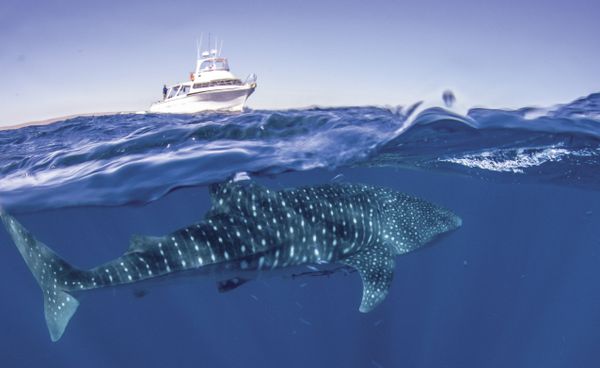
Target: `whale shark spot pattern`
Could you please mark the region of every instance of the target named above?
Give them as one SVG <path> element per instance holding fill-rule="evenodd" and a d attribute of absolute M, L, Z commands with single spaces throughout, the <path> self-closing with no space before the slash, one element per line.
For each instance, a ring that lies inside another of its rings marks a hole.
<path fill-rule="evenodd" d="M 418 198 L 389 189 L 373 187 L 359 184 L 337 183 L 272 191 L 251 181 L 226 182 L 209 186 L 212 205 L 203 220 L 163 236 L 132 236 L 130 246 L 123 255 L 89 270 L 78 270 L 59 257 L 48 247 L 36 239 L 12 217 L 0 210 L 0 216 L 43 292 L 47 325 L 53 342 L 60 338 L 80 303 L 72 296 L 88 290 L 111 287 L 192 271 L 197 275 L 213 275 L 226 278 L 218 286 L 221 291 L 233 290 L 247 281 L 247 276 L 284 269 L 291 272 L 294 267 L 330 264 L 342 264 L 356 269 L 362 278 L 363 290 L 359 311 L 369 312 L 383 301 L 388 293 L 393 277 L 394 257 L 420 248 L 439 235 L 462 226 L 460 218 L 448 210 Z"/>

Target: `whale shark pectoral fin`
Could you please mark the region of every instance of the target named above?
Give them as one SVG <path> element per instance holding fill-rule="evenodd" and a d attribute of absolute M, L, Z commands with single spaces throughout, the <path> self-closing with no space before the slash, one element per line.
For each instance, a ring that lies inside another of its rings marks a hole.
<path fill-rule="evenodd" d="M 363 293 L 362 300 L 359 311 L 365 313 L 370 311 L 383 301 L 387 295 L 393 278 L 394 260 L 391 250 L 384 244 L 378 244 L 368 249 L 364 249 L 340 262 L 354 268 L 359 272 L 363 283 Z"/>

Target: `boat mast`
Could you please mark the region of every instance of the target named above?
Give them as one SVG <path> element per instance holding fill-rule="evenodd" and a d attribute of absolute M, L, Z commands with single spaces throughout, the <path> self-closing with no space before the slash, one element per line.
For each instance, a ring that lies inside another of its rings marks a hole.
<path fill-rule="evenodd" d="M 197 59 L 195 71 L 195 78 L 198 78 L 200 73 L 200 67 L 201 61 L 200 63 L 201 57 L 201 50 L 203 38 L 203 33 L 201 33 L 200 38 L 200 40 L 196 39 L 197 53 Z"/>
<path fill-rule="evenodd" d="M 201 56 L 201 50 L 202 40 L 203 34 L 201 33 L 200 37 L 200 41 L 197 40 L 199 39 L 196 39 L 197 53 L 197 60 L 199 60 Z"/>

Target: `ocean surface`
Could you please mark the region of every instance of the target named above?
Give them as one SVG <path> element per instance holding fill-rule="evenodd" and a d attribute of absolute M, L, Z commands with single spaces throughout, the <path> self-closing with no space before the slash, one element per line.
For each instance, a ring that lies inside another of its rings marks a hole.
<path fill-rule="evenodd" d="M 242 114 L 165 115 L 144 113 L 74 118 L 48 125 L 0 131 L 0 205 L 61 256 L 78 267 L 91 268 L 122 255 L 133 234 L 162 235 L 199 221 L 211 207 L 207 185 L 228 180 L 241 171 L 267 188 L 280 189 L 330 183 L 362 183 L 406 192 L 450 209 L 463 219 L 462 227 L 424 249 L 398 257 L 390 294 L 382 304 L 368 314 L 358 312 L 362 287 L 357 273 L 338 272 L 332 275 L 289 278 L 263 278 L 222 294 L 211 281 L 198 278 L 146 286 L 92 292 L 80 298 L 81 304 L 61 340 L 51 343 L 45 324 L 41 291 L 4 228 L 0 228 L 0 366 L 5 367 L 448 367 L 600 367 L 600 93 L 552 107 L 526 107 L 514 110 L 481 108 L 458 111 L 451 93 L 437 104 L 417 102 L 411 106 L 322 108 L 278 111 L 250 110 Z"/>

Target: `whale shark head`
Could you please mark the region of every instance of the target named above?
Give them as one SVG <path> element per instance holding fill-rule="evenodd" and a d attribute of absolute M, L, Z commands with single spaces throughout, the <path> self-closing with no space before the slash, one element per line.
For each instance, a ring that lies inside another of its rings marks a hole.
<path fill-rule="evenodd" d="M 394 192 L 389 200 L 385 202 L 384 210 L 386 221 L 386 228 L 384 232 L 384 241 L 392 246 L 396 254 L 403 254 L 414 250 L 430 242 L 443 234 L 459 228 L 462 224 L 462 219 L 451 211 L 445 208 L 424 200 L 402 193 Z"/>

